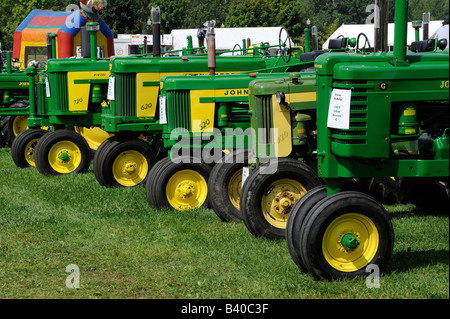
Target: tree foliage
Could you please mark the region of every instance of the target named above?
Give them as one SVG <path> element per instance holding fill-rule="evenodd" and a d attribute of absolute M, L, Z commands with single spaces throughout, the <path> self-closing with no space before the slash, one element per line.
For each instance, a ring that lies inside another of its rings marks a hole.
<path fill-rule="evenodd" d="M 122 33 L 148 33 L 147 21 L 150 17 L 151 7 L 161 7 L 161 32 L 170 33 L 172 29 L 197 28 L 202 27 L 204 22 L 211 20 L 216 20 L 216 26 L 235 27 L 256 27 L 285 26 L 294 40 L 301 42 L 303 30 L 306 26 L 306 20 L 310 19 L 312 25 L 316 25 L 324 38 L 334 31 L 341 23 L 352 24 L 363 24 L 371 12 L 366 11 L 368 5 L 373 4 L 375 0 L 205 0 L 201 1 L 195 0 L 108 0 L 108 6 L 102 16 L 115 35 Z M 0 0 L 0 38 L 3 48 L 12 49 L 14 31 L 32 9 L 49 9 L 57 11 L 64 11 L 67 5 L 73 3 L 79 5 L 78 0 Z M 449 13 L 449 0 L 409 0 L 409 20 L 421 19 L 423 12 L 431 12 L 431 20 L 441 20 Z M 395 0 L 390 0 L 390 22 L 393 22 Z"/>
<path fill-rule="evenodd" d="M 235 0 L 230 4 L 225 26 L 228 27 L 259 27 L 282 26 L 286 27 L 292 38 L 300 37 L 302 33 L 302 29 L 306 24 L 307 19 L 305 16 L 302 1 L 280 0 Z"/>

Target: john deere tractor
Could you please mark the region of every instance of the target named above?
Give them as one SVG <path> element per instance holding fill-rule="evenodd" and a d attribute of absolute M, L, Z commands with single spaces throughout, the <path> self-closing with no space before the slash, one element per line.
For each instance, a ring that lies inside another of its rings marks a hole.
<path fill-rule="evenodd" d="M 262 151 L 257 153 L 257 164 L 264 159 L 267 163 L 257 167 L 245 182 L 241 195 L 241 208 L 245 222 L 251 232 L 263 218 L 253 215 L 251 204 L 264 206 L 268 197 L 282 196 L 277 203 L 280 208 L 284 203 L 290 209 L 285 233 L 290 254 L 300 269 L 320 279 L 350 278 L 364 274 L 368 266 L 382 270 L 386 265 L 392 253 L 394 244 L 394 230 L 389 216 L 381 203 L 363 192 L 346 190 L 346 182 L 352 178 L 395 177 L 405 183 L 411 179 L 415 182 L 422 181 L 427 188 L 433 188 L 433 194 L 448 202 L 449 149 L 449 87 L 449 52 L 444 50 L 447 40 L 431 39 L 412 43 L 409 52 L 406 44 L 407 24 L 407 0 L 395 0 L 395 40 L 393 52 L 386 52 L 387 45 L 382 46 L 380 51 L 372 53 L 346 53 L 324 54 L 318 57 L 315 62 L 317 81 L 317 172 L 324 183 L 310 190 L 294 203 L 280 190 L 273 195 L 274 187 L 259 189 L 258 184 L 262 170 L 271 171 L 272 183 L 278 183 L 290 177 L 303 183 L 301 179 L 295 177 L 299 165 L 293 162 L 301 157 L 293 156 L 294 161 L 281 158 L 265 157 Z M 295 85 L 286 85 L 277 92 L 278 99 L 274 104 L 280 108 L 292 105 L 284 96 L 296 89 Z M 294 128 L 290 124 L 280 125 L 271 120 L 269 127 L 278 132 L 274 137 L 282 142 L 282 136 Z M 253 115 L 276 118 L 276 112 L 267 112 L 262 109 L 253 109 Z M 419 194 L 422 185 L 418 183 L 408 183 L 408 194 Z M 278 148 L 267 142 L 257 146 Z M 288 148 L 294 150 L 294 139 L 290 139 Z M 430 205 L 434 204 L 434 198 L 430 196 L 427 200 Z M 292 185 L 289 190 L 297 193 Z M 261 229 L 258 234 L 265 235 Z"/>
<path fill-rule="evenodd" d="M 27 75 L 22 71 L 16 70 L 12 65 L 11 52 L 5 52 L 4 57 L 0 49 L 0 118 L 1 122 L 0 129 L 0 146 L 5 145 L 11 145 L 15 137 L 21 132 L 27 128 L 28 106 L 28 89 L 29 83 Z"/>
<path fill-rule="evenodd" d="M 95 35 L 98 30 L 98 23 L 87 23 L 86 30 L 91 34 L 89 55 L 84 58 L 49 59 L 44 70 L 40 70 L 33 65 L 27 68 L 26 72 L 29 77 L 29 112 L 28 125 L 30 129 L 23 132 L 17 136 L 11 148 L 11 156 L 18 167 L 36 166 L 39 172 L 45 175 L 55 175 L 86 171 L 91 163 L 91 150 L 95 150 L 102 141 L 112 135 L 99 130 L 89 129 L 100 125 L 100 117 L 109 77 L 109 61 L 105 58 L 97 59 L 97 50 Z M 55 40 L 56 34 L 52 34 L 52 50 L 55 51 Z M 51 127 L 50 131 L 44 130 L 40 127 Z"/>

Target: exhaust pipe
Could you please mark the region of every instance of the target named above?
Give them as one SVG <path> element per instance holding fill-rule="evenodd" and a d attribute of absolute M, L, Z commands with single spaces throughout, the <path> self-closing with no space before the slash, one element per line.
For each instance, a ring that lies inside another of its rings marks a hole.
<path fill-rule="evenodd" d="M 429 37 L 429 26 L 430 16 L 430 12 L 426 13 L 424 11 L 423 16 L 423 40 L 427 40 Z"/>
<path fill-rule="evenodd" d="M 216 46 L 215 41 L 214 22 L 212 21 L 208 21 L 208 27 L 206 37 L 207 41 L 208 57 L 208 62 L 209 74 L 211 75 L 215 75 L 216 61 Z"/>
<path fill-rule="evenodd" d="M 395 5 L 395 23 L 394 46 L 394 51 L 393 55 L 394 61 L 393 61 L 395 65 L 399 65 L 398 62 L 406 62 L 407 40 L 407 20 L 408 0 L 396 0 Z"/>
<path fill-rule="evenodd" d="M 374 33 L 375 31 L 374 37 L 375 41 L 374 46 L 374 52 L 388 52 L 388 36 L 389 4 L 389 0 L 375 0 L 375 10 Z"/>
<path fill-rule="evenodd" d="M 160 8 L 158 7 L 152 7 L 151 11 L 152 21 L 152 25 L 153 45 L 153 57 L 159 57 L 161 54 L 161 45 L 160 38 L 161 40 L 160 31 L 160 22 L 161 24 Z"/>
<path fill-rule="evenodd" d="M 48 32 L 50 33 L 47 33 L 47 59 L 56 59 L 56 40 L 57 34 Z"/>
<path fill-rule="evenodd" d="M 312 26 L 311 30 L 312 42 L 312 49 L 313 51 L 317 51 L 319 49 L 318 40 L 318 30 L 316 26 Z"/>

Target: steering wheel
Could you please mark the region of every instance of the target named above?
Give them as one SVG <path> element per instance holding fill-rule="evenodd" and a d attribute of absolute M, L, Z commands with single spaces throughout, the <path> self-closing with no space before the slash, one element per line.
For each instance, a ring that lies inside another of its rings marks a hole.
<path fill-rule="evenodd" d="M 243 53 L 241 51 L 235 52 L 235 50 L 242 50 L 241 46 L 239 44 L 235 44 L 232 50 L 232 56 L 237 55 L 242 55 Z"/>
<path fill-rule="evenodd" d="M 290 60 L 292 56 L 292 41 L 287 30 L 283 27 L 280 29 L 279 38 L 279 48 L 281 56 L 284 62 L 288 63 Z"/>
<path fill-rule="evenodd" d="M 359 33 L 357 39 L 357 43 L 356 50 L 358 53 L 359 49 L 359 42 L 360 36 L 364 36 L 365 40 L 365 41 L 364 45 L 362 49 L 365 51 L 366 45 L 367 43 L 368 45 L 368 49 L 372 49 L 371 48 L 370 42 L 366 34 L 362 33 Z"/>

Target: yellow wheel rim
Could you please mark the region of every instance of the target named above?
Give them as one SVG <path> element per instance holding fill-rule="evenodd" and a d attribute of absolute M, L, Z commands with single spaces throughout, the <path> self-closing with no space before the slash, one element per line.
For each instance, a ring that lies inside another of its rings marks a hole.
<path fill-rule="evenodd" d="M 332 221 L 324 233 L 322 244 L 322 251 L 325 258 L 332 267 L 342 272 L 351 272 L 356 271 L 365 267 L 372 261 L 378 249 L 379 243 L 379 234 L 377 229 L 371 219 L 364 215 L 355 213 L 349 213 L 341 216 Z M 355 237 L 359 242 L 355 249 L 347 250 L 342 243 L 343 237 L 347 235 Z"/>
<path fill-rule="evenodd" d="M 28 121 L 28 116 L 16 116 L 13 121 L 13 130 L 14 136 L 16 136 L 20 134 L 22 132 L 28 129 L 28 124 L 27 119 Z"/>
<path fill-rule="evenodd" d="M 236 209 L 240 210 L 240 196 L 242 184 L 242 169 L 240 169 L 237 171 L 232 175 L 228 184 L 228 195 L 229 199 L 232 204 Z"/>
<path fill-rule="evenodd" d="M 71 173 L 76 170 L 79 166 L 82 159 L 82 155 L 80 150 L 78 146 L 74 143 L 70 141 L 62 141 L 58 142 L 52 146 L 48 154 L 48 158 L 50 166 L 57 172 L 62 174 L 66 174 Z"/>
<path fill-rule="evenodd" d="M 120 185 L 127 187 L 132 187 L 138 185 L 145 180 L 149 170 L 149 165 L 147 160 L 145 156 L 141 153 L 135 150 L 129 150 L 119 154 L 114 161 L 112 167 L 112 172 L 115 179 Z"/>
<path fill-rule="evenodd" d="M 107 139 L 115 135 L 105 131 L 98 127 L 87 128 L 85 127 L 74 127 L 75 131 L 82 136 L 83 136 L 89 145 L 91 149 L 96 150 L 97 150 L 100 145 Z"/>
<path fill-rule="evenodd" d="M 286 228 L 286 224 L 291 210 L 294 205 L 307 191 L 303 185 L 297 181 L 289 179 L 280 179 L 273 183 L 265 190 L 261 203 L 262 212 L 266 220 L 273 226 L 277 228 L 284 229 Z"/>
<path fill-rule="evenodd" d="M 38 143 L 39 139 L 40 138 L 38 138 L 31 140 L 25 147 L 24 156 L 26 161 L 30 166 L 35 167 L 35 163 L 34 158 L 36 144 Z"/>
<path fill-rule="evenodd" d="M 207 182 L 201 174 L 193 170 L 185 169 L 186 170 L 181 170 L 175 173 L 169 180 L 166 187 L 166 194 L 169 204 L 174 208 L 178 210 L 188 210 L 198 208 L 202 206 L 206 200 L 207 196 Z"/>

